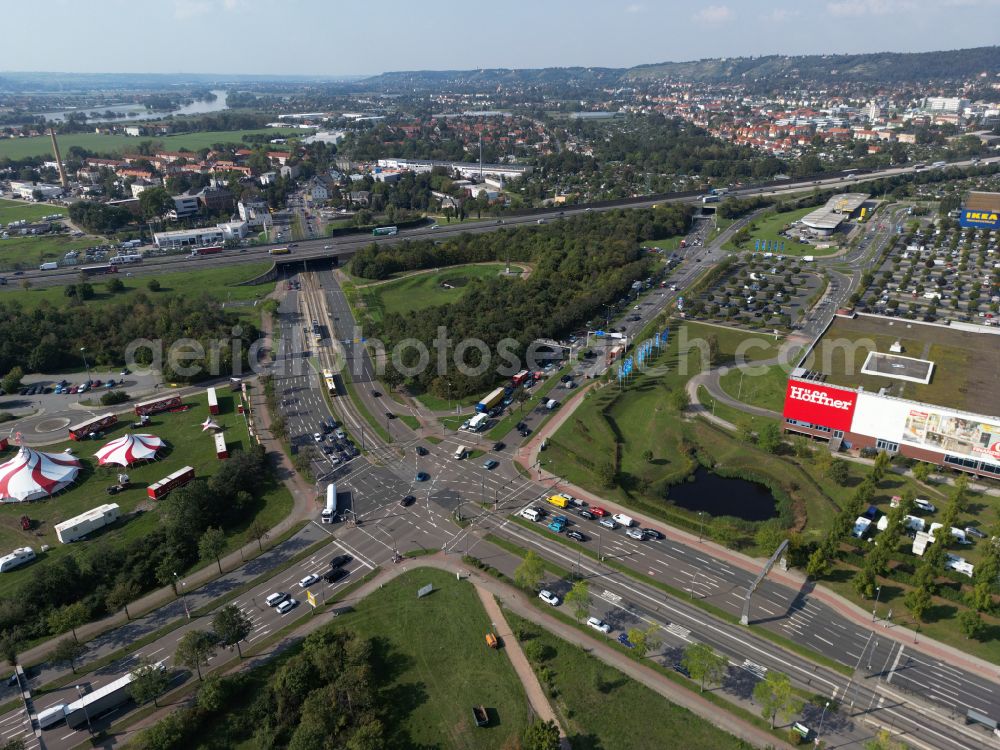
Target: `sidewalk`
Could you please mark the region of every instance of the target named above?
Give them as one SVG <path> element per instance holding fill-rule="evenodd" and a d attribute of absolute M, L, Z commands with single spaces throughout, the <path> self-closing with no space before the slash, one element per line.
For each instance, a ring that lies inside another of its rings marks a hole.
<path fill-rule="evenodd" d="M 476 591 L 495 628 L 496 635 L 502 638 L 503 648 L 520 680 L 528 700 L 536 716 L 543 721 L 551 721 L 560 727 L 560 739 L 564 750 L 570 750 L 566 730 L 561 725 L 518 641 L 512 632 L 500 607 L 492 594 L 477 584 Z"/>
<path fill-rule="evenodd" d="M 521 591 L 490 576 L 469 570 L 458 557 L 440 553 L 413 559 L 404 559 L 403 563 L 385 569 L 338 604 L 337 608 L 319 616 L 307 618 L 303 625 L 261 654 L 222 668 L 222 673 L 230 673 L 260 666 L 309 634 L 330 623 L 337 609 L 357 603 L 382 586 L 405 572 L 422 567 L 430 567 L 457 574 L 475 586 L 486 607 L 488 599 L 497 598 L 492 604 L 497 610 L 486 609 L 492 619 L 501 606 L 553 633 L 569 643 L 583 648 L 590 654 L 656 692 L 669 701 L 688 710 L 717 727 L 759 748 L 775 748 L 779 750 L 792 750 L 790 746 L 763 730 L 725 711 L 698 694 L 677 684 L 650 668 L 619 652 L 609 643 L 583 634 L 575 628 L 533 606 Z M 101 747 L 112 748 L 126 744 L 137 732 L 161 719 L 180 706 L 188 704 L 188 697 L 184 696 L 170 703 L 104 743 Z M 508 626 L 504 634 L 506 651 L 519 646 Z M 527 697 L 541 718 L 549 718 L 538 710 L 529 692 Z M 537 686 L 537 679 L 525 660 L 525 664 Z"/>

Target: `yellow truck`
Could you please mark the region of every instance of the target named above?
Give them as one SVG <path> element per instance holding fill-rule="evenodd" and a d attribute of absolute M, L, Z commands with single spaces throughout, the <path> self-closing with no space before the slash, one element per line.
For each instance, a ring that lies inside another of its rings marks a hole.
<path fill-rule="evenodd" d="M 553 505 L 560 508 L 565 508 L 569 506 L 570 502 L 568 498 L 560 494 L 556 494 L 548 497 L 548 502 Z"/>

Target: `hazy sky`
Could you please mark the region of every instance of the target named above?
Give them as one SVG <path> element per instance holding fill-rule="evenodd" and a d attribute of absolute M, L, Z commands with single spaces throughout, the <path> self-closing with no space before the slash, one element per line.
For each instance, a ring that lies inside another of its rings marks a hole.
<path fill-rule="evenodd" d="M 636 64 L 727 56 L 837 52 L 920 51 L 980 46 L 1000 43 L 1000 0 L 704 0 L 502 0 L 498 2 L 465 2 L 396 0 L 10 0 L 3 3 L 4 35 L 0 69 L 38 71 L 289 74 L 336 75 L 377 73 L 391 70 L 566 66 L 570 65 L 624 67 Z"/>

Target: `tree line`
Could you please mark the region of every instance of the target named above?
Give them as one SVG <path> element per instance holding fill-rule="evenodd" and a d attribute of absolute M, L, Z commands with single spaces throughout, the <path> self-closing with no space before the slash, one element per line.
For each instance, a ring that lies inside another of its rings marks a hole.
<path fill-rule="evenodd" d="M 242 322 L 238 335 L 233 332 L 237 317 L 223 309 L 219 301 L 207 296 L 192 298 L 175 295 L 153 297 L 144 292 L 138 292 L 126 302 L 96 306 L 80 303 L 67 307 L 57 307 L 47 302 L 28 312 L 16 304 L 0 302 L 0 372 L 6 373 L 18 366 L 27 372 L 55 372 L 83 366 L 81 347 L 85 347 L 88 363 L 93 366 L 120 366 L 129 343 L 139 339 L 163 341 L 164 354 L 172 343 L 183 338 L 197 340 L 204 348 L 205 356 L 183 364 L 199 366 L 198 374 L 190 376 L 177 373 L 164 355 L 163 374 L 165 379 L 177 382 L 191 382 L 208 376 L 212 342 L 222 340 L 224 344 L 218 347 L 218 373 L 223 375 L 233 373 L 232 353 L 238 338 L 242 343 L 240 368 L 246 370 L 248 346 L 259 337 L 256 327 L 248 322 Z M 150 364 L 152 355 L 147 348 L 136 351 L 138 364 Z"/>
<path fill-rule="evenodd" d="M 237 527 L 256 512 L 268 472 L 262 448 L 234 452 L 211 478 L 196 480 L 170 493 L 158 506 L 159 522 L 154 530 L 123 545 L 99 536 L 74 553 L 51 561 L 43 559 L 33 565 L 33 575 L 0 602 L 0 636 L 6 657 L 17 644 L 70 631 L 81 625 L 124 608 L 143 593 L 160 586 L 176 586 L 176 578 L 200 559 L 215 562 L 226 548 L 226 529 Z M 252 523 L 247 538 L 259 541 L 267 531 Z"/>
<path fill-rule="evenodd" d="M 634 281 L 653 275 L 655 264 L 648 252 L 638 245 L 645 240 L 684 233 L 690 222 L 691 208 L 672 204 L 656 209 L 587 214 L 540 227 L 521 227 L 503 232 L 462 236 L 440 244 L 421 242 L 385 247 L 370 245 L 352 259 L 352 273 L 363 277 L 383 279 L 402 271 L 487 261 L 522 261 L 531 265 L 529 278 L 517 280 L 502 276 L 473 280 L 462 298 L 451 304 L 422 309 L 419 316 L 391 313 L 375 325 L 375 333 L 388 347 L 407 338 L 416 338 L 430 348 L 440 326 L 445 327 L 452 342 L 479 338 L 495 356 L 500 340 L 511 339 L 517 343 L 509 351 L 523 362 L 527 346 L 538 338 L 561 338 L 603 311 L 605 306 L 627 296 Z M 413 346 L 403 351 L 398 363 L 404 367 L 386 366 L 386 380 L 396 386 L 404 382 L 417 390 L 460 397 L 487 390 L 495 381 L 497 361 L 478 376 L 458 372 L 451 356 L 445 373 L 432 366 L 405 378 L 398 369 L 413 368 L 420 354 Z M 472 369 L 481 363 L 481 352 L 472 349 L 464 361 Z"/>

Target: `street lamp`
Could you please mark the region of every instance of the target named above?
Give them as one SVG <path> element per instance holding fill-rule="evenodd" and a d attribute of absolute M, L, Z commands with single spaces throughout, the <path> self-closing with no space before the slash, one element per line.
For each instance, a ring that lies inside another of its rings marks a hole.
<path fill-rule="evenodd" d="M 76 685 L 75 687 L 81 702 L 85 715 L 88 727 L 88 732 L 93 735 L 93 731 L 87 705 L 83 700 L 83 689 L 80 685 Z"/>
<path fill-rule="evenodd" d="M 699 542 L 703 542 L 704 526 L 704 517 L 705 511 L 699 511 L 697 515 L 698 515 L 700 523 L 699 538 Z"/>
<path fill-rule="evenodd" d="M 825 718 L 825 714 L 828 708 L 829 708 L 830 702 L 826 701 L 821 715 L 821 719 L 819 727 L 817 734 L 819 735 L 822 734 L 823 725 Z"/>
<path fill-rule="evenodd" d="M 873 608 L 872 623 L 876 622 L 876 612 L 880 594 L 881 590 L 881 586 L 876 586 L 876 598 L 874 602 Z"/>
<path fill-rule="evenodd" d="M 179 580 L 178 574 L 174 571 L 175 585 L 176 590 L 176 584 L 179 582 L 181 586 L 181 591 L 178 598 L 181 598 L 184 608 L 186 616 L 189 620 L 191 616 L 186 599 L 184 595 L 184 587 L 186 586 L 186 582 Z"/>

